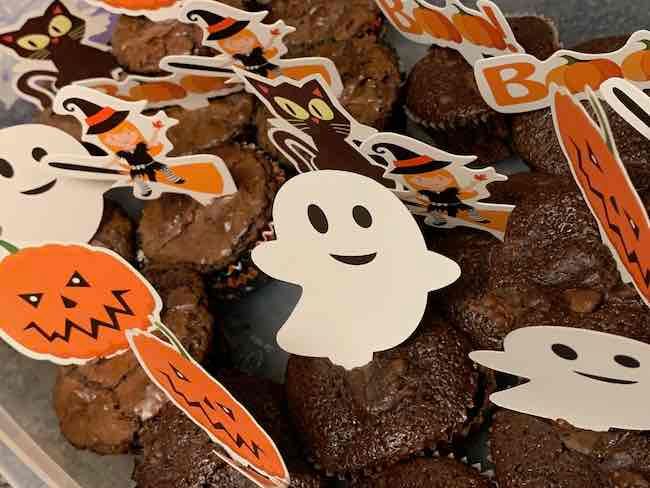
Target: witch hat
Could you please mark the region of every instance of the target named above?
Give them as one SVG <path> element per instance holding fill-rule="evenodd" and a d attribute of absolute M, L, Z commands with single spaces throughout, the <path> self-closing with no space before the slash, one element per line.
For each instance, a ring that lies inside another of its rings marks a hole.
<path fill-rule="evenodd" d="M 450 165 L 450 161 L 438 161 L 428 156 L 418 154 L 408 149 L 398 145 L 390 143 L 378 143 L 372 147 L 374 152 L 381 153 L 386 149 L 396 158 L 392 164 L 396 167 L 389 172 L 392 174 L 401 174 L 405 175 L 412 174 L 420 174 L 429 172 L 439 170 Z"/>
<path fill-rule="evenodd" d="M 207 29 L 209 33 L 207 40 L 212 41 L 220 40 L 230 37 L 246 28 L 251 21 L 245 20 L 239 20 L 229 17 L 224 17 L 218 14 L 209 11 L 197 9 L 187 13 L 187 17 L 190 21 L 195 22 L 201 18 L 207 25 Z"/>
<path fill-rule="evenodd" d="M 83 112 L 86 116 L 86 122 L 89 127 L 87 133 L 89 135 L 103 134 L 115 128 L 129 116 L 130 111 L 117 111 L 109 107 L 101 107 L 96 104 L 86 100 L 78 98 L 70 98 L 63 102 L 64 109 L 74 113 L 75 106 Z"/>

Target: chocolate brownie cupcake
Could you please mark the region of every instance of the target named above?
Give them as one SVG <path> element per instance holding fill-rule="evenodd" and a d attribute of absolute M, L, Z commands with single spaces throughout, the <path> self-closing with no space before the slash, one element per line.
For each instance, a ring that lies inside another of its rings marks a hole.
<path fill-rule="evenodd" d="M 633 288 L 622 283 L 613 256 L 603 242 L 595 220 L 574 183 L 568 179 L 530 174 L 513 178 L 512 187 L 519 191 L 528 190 L 524 197 L 512 200 L 518 205 L 512 215 L 505 243 L 489 242 L 477 233 L 462 240 L 462 250 L 458 239 L 440 240 L 437 248 L 459 262 L 464 273 L 461 282 L 438 295 L 441 308 L 454 324 L 467 332 L 478 347 L 488 349 L 500 349 L 505 335 L 518 328 L 537 325 L 555 325 L 592 329 L 630 337 L 646 342 L 650 339 L 650 315 Z"/>
<path fill-rule="evenodd" d="M 293 57 L 292 49 L 298 46 L 306 44 L 316 44 L 328 40 L 346 41 L 370 33 L 377 33 L 381 25 L 381 12 L 373 0 L 272 0 L 269 23 L 282 19 L 289 25 L 296 28 L 296 32 L 286 37 L 285 41 Z"/>
<path fill-rule="evenodd" d="M 569 426 L 543 420 L 530 416 L 507 411 L 500 411 L 495 416 L 491 434 L 491 450 L 496 469 L 496 480 L 501 488 L 540 488 L 544 487 L 571 488 L 630 488 L 650 486 L 650 438 L 647 433 L 624 431 L 601 433 L 580 430 Z"/>
<path fill-rule="evenodd" d="M 351 488 L 477 488 L 493 488 L 494 484 L 487 478 L 481 475 L 475 470 L 455 459 L 447 458 L 421 458 L 399 464 L 376 476 L 364 479 L 351 484 Z"/>
<path fill-rule="evenodd" d="M 135 262 L 135 225 L 122 209 L 122 208 L 109 200 L 105 200 L 105 204 L 104 211 L 100 225 L 97 232 L 91 241 L 90 245 L 106 248 L 112 250 L 130 262 Z"/>
<path fill-rule="evenodd" d="M 99 361 L 83 366 L 60 367 L 53 395 L 54 407 L 63 434 L 74 446 L 104 454 L 126 453 L 131 448 L 142 422 L 156 415 L 166 402 L 166 397 L 151 383 L 131 352 L 127 352 L 113 358 Z M 206 305 L 205 289 L 199 275 L 190 271 L 178 269 L 161 272 L 146 273 L 148 278 L 160 294 L 165 306 L 161 319 L 178 337 L 193 357 L 200 361 L 206 357 L 213 336 L 213 319 Z"/>
<path fill-rule="evenodd" d="M 511 153 L 509 146 L 510 132 L 508 116 L 492 110 L 483 99 L 477 87 L 473 69 L 458 52 L 446 48 L 432 47 L 428 54 L 416 64 L 409 76 L 406 89 L 406 109 L 411 121 L 425 129 L 437 147 L 458 154 L 472 154 L 477 156 L 482 163 L 489 163 L 507 158 Z M 527 52 L 544 60 L 560 48 L 556 28 L 549 19 L 533 16 L 507 18 L 517 39 Z"/>
<path fill-rule="evenodd" d="M 138 488 L 174 487 L 179 488 L 205 486 L 224 488 L 252 488 L 256 486 L 222 461 L 214 454 L 215 445 L 211 443 L 209 437 L 175 406 L 168 404 L 158 417 L 146 422 L 141 434 L 142 456 L 137 460 L 133 478 L 137 483 Z M 282 454 L 290 474 L 292 487 L 303 488 L 319 488 L 323 486 L 321 478 L 311 469 L 302 457 L 302 453 L 288 418 L 282 386 L 234 372 L 228 372 L 217 377 L 229 390 L 253 415 L 275 442 Z"/>
<path fill-rule="evenodd" d="M 417 333 L 400 346 L 374 355 L 374 360 L 366 366 L 349 371 L 333 365 L 329 360 L 294 356 L 289 359 L 286 386 L 291 415 L 315 466 L 330 474 L 356 476 L 362 472 L 381 470 L 428 448 L 444 448 L 467 432 L 479 394 L 479 377 L 468 358 L 471 347 L 466 337 L 443 321 L 427 315 Z"/>
<path fill-rule="evenodd" d="M 396 56 L 392 49 L 376 40 L 374 35 L 342 41 L 327 41 L 314 46 L 303 46 L 296 48 L 295 56 L 315 56 L 329 58 L 335 63 L 343 81 L 344 89 L 341 99 L 342 104 L 358 122 L 380 129 L 384 128 L 390 117 L 399 95 L 401 79 Z M 267 134 L 269 127 L 267 120 L 271 115 L 263 105 L 259 104 L 256 117 L 258 144 L 276 158 L 280 157 L 279 153 L 269 140 Z"/>
<path fill-rule="evenodd" d="M 570 168 L 559 144 L 553 122 L 551 110 L 543 109 L 532 112 L 517 115 L 513 117 L 512 132 L 514 148 L 525 162 L 538 171 L 571 178 Z M 619 152 L 635 184 L 641 189 L 650 189 L 650 165 L 646 164 L 650 157 L 650 142 L 603 102 L 608 116 Z M 607 53 L 621 48 L 627 41 L 629 36 L 599 38 L 576 46 L 572 50 L 585 53 Z M 594 115 L 586 101 L 584 105 L 592 115 Z"/>
<path fill-rule="evenodd" d="M 212 292 L 219 298 L 232 296 L 235 292 L 246 291 L 262 274 L 250 263 L 250 252 L 257 242 L 269 237 L 272 205 L 276 192 L 283 181 L 283 174 L 277 165 L 252 146 L 226 145 L 211 150 L 225 161 L 238 187 L 238 192 L 233 196 L 217 199 L 208 206 L 204 206 L 184 195 L 167 194 L 157 200 L 146 203 L 138 230 L 140 249 L 138 257 L 141 262 L 157 267 L 169 267 L 184 266 L 195 270 L 206 276 Z"/>

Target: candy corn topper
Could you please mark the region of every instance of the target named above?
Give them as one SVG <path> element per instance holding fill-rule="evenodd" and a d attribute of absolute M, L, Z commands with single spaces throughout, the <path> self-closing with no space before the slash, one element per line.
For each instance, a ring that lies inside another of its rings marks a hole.
<path fill-rule="evenodd" d="M 631 180 L 619 155 L 605 111 L 593 91 L 587 88 L 586 92 L 598 121 L 592 119 L 581 104 L 565 90 L 555 87 L 552 92 L 553 100 L 552 110 L 557 135 L 578 186 L 598 223 L 603 240 L 607 244 L 616 260 L 624 282 L 633 283 L 642 299 L 650 307 L 650 258 L 648 254 L 650 247 L 650 218 Z M 621 79 L 611 86 L 613 90 L 624 89 L 630 101 L 641 100 L 640 105 L 635 102 L 629 107 L 642 116 L 647 117 L 648 99 L 644 93 Z"/>
<path fill-rule="evenodd" d="M 517 42 L 505 17 L 493 2 L 486 0 L 477 0 L 477 11 L 464 6 L 460 0 L 446 0 L 444 7 L 437 7 L 420 0 L 374 0 L 394 27 L 406 38 L 416 43 L 450 48 L 458 51 L 471 66 L 478 60 L 488 56 L 497 56 L 525 51 Z"/>
<path fill-rule="evenodd" d="M 166 134 L 167 130 L 176 124 L 176 120 L 169 118 L 162 112 L 152 116 L 143 116 L 144 102 L 126 102 L 81 86 L 70 86 L 60 90 L 55 103 L 55 112 L 64 115 L 73 115 L 82 123 L 84 141 L 92 145 L 104 155 L 84 158 L 70 154 L 51 154 L 45 157 L 44 161 L 54 173 L 63 177 L 113 181 L 115 187 L 132 186 L 134 195 L 142 200 L 155 199 L 165 192 L 185 194 L 206 205 L 216 198 L 226 196 L 236 192 L 236 186 L 224 162 L 216 156 L 204 155 L 171 158 L 166 155 L 174 149 Z"/>

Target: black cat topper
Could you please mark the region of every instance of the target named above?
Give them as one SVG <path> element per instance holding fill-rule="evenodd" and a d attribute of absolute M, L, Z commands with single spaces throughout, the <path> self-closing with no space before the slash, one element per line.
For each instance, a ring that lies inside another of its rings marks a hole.
<path fill-rule="evenodd" d="M 385 167 L 379 166 L 375 160 L 367 157 L 358 150 L 359 145 L 366 139 L 378 131 L 357 122 L 331 93 L 328 86 L 319 75 L 311 76 L 298 81 L 282 76 L 272 80 L 241 70 L 237 70 L 238 75 L 244 80 L 248 91 L 255 94 L 266 106 L 276 118 L 270 119 L 271 127 L 268 134 L 271 141 L 296 168 L 300 172 L 327 169 L 350 171 L 370 177 L 389 187 L 394 187 L 394 182 L 384 178 Z"/>
<path fill-rule="evenodd" d="M 32 69 L 20 75 L 15 82 L 19 94 L 23 98 L 38 105 L 43 109 L 50 107 L 58 89 L 78 81 L 95 78 L 110 78 L 117 79 L 122 70 L 108 48 L 86 40 L 86 21 L 82 18 L 75 16 L 60 0 L 51 3 L 42 15 L 28 19 L 16 28 L 8 28 L 0 34 L 0 44 L 11 50 L 12 54 L 20 59 L 37 62 L 50 61 L 56 69 Z"/>

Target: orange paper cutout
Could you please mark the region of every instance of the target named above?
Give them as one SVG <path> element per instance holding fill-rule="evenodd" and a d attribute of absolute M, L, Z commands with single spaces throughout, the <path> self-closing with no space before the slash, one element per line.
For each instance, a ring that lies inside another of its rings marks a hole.
<path fill-rule="evenodd" d="M 591 100 L 600 121 L 600 127 L 591 119 L 582 105 L 563 90 L 556 90 L 553 95 L 553 115 L 557 134 L 577 183 L 598 222 L 603 237 L 617 259 L 624 281 L 632 281 L 645 303 L 650 307 L 650 219 L 633 185 L 617 151 L 608 121 L 600 103 L 591 92 Z"/>
<path fill-rule="evenodd" d="M 281 455 L 272 440 L 251 415 L 221 384 L 208 375 L 202 367 L 188 356 L 150 334 L 142 331 L 134 331 L 127 336 L 132 349 L 150 379 L 163 390 L 170 400 L 210 436 L 211 440 L 223 448 L 227 453 L 214 452 L 222 459 L 261 487 L 289 487 L 289 475 Z"/>
<path fill-rule="evenodd" d="M 112 251 L 83 245 L 47 244 L 20 250 L 9 247 L 4 242 L 3 247 L 13 252 L 0 262 L 0 280 L 3 284 L 3 292 L 0 296 L 0 335 L 13 347 L 31 358 L 49 360 L 58 364 L 83 364 L 93 359 L 109 357 L 129 349 L 124 331 L 131 329 L 148 330 L 151 326 L 151 316 L 157 317 L 161 308 L 160 299 L 151 286 L 125 261 Z"/>

